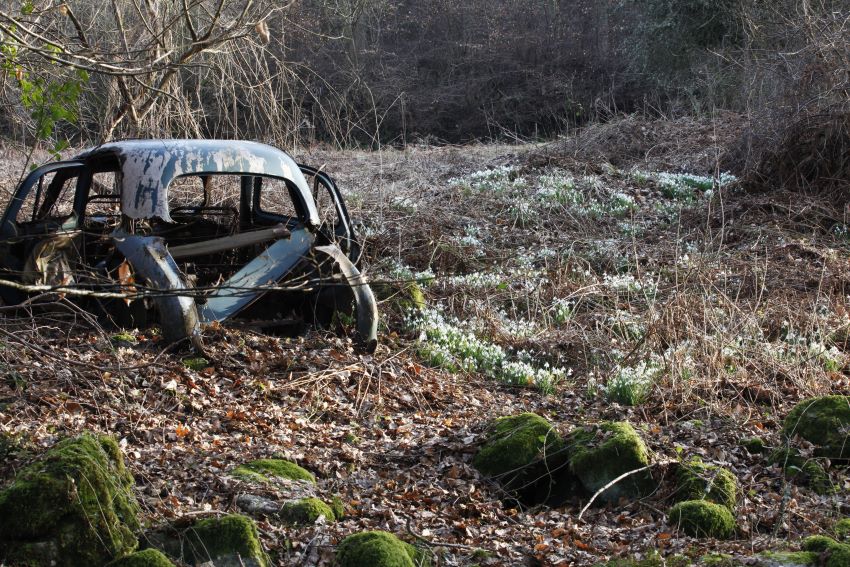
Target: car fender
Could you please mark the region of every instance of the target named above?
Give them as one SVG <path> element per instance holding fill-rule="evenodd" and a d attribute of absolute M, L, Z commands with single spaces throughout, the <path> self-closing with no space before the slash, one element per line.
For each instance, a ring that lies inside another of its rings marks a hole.
<path fill-rule="evenodd" d="M 162 330 L 166 341 L 175 342 L 188 338 L 192 345 L 202 351 L 200 324 L 195 300 L 187 293 L 180 293 L 189 289 L 176 264 L 167 249 L 164 239 L 159 237 L 131 235 L 120 230 L 113 233 L 112 237 L 117 248 L 131 265 L 134 271 L 144 279 L 151 289 L 166 292 L 155 295 L 153 299 L 159 311 Z"/>
<path fill-rule="evenodd" d="M 376 300 L 366 278 L 337 245 L 330 245 L 316 246 L 314 249 L 325 254 L 335 261 L 351 289 L 354 297 L 355 305 L 356 324 L 358 335 L 364 349 L 368 352 L 374 352 L 377 345 L 377 335 L 378 313 Z"/>

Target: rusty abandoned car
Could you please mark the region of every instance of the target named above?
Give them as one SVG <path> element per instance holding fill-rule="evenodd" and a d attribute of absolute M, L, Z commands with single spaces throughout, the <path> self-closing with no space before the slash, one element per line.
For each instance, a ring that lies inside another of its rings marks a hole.
<path fill-rule="evenodd" d="M 0 295 L 6 304 L 19 303 L 37 290 L 63 290 L 89 310 L 119 326 L 138 326 L 157 321 L 168 342 L 188 339 L 199 348 L 202 326 L 237 318 L 252 325 L 298 329 L 305 323 L 329 324 L 337 313 L 345 313 L 355 325 L 360 344 L 369 351 L 376 347 L 377 311 L 373 293 L 356 266 L 360 247 L 342 197 L 333 180 L 321 170 L 298 164 L 283 151 L 255 142 L 200 140 L 136 140 L 109 143 L 87 150 L 70 160 L 47 164 L 31 172 L 20 184 L 3 214 L 0 235 Z"/>

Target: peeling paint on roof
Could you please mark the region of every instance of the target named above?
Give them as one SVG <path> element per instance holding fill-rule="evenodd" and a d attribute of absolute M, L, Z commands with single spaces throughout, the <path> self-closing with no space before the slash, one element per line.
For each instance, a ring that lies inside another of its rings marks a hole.
<path fill-rule="evenodd" d="M 122 210 L 127 216 L 137 219 L 158 217 L 166 221 L 171 220 L 168 210 L 168 187 L 174 179 L 183 175 L 207 173 L 240 173 L 268 175 L 288 179 L 295 184 L 302 196 L 311 225 L 318 225 L 319 217 L 306 180 L 294 160 L 284 152 L 273 147 L 255 142 L 210 140 L 136 140 L 108 143 L 86 151 L 79 155 L 78 159 L 84 160 L 110 154 L 118 156 L 122 164 L 121 179 Z"/>

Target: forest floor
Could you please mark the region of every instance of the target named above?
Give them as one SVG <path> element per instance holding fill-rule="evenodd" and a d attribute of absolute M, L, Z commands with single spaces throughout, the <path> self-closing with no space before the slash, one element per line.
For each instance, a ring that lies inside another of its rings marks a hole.
<path fill-rule="evenodd" d="M 298 160 L 322 167 L 336 178 L 365 239 L 366 274 L 382 289 L 380 343 L 374 355 L 358 354 L 346 336 L 316 331 L 290 339 L 226 326 L 205 331 L 209 362 L 197 371 L 183 362 L 193 354 L 164 350 L 150 329 L 104 330 L 73 309 L 34 318 L 6 312 L 0 326 L 0 486 L 36 453 L 65 435 L 86 430 L 109 433 L 120 440 L 148 525 L 185 516 L 228 513 L 240 493 L 286 497 L 286 483 L 256 487 L 227 475 L 232 468 L 251 459 L 276 456 L 293 460 L 317 475 L 319 496 L 341 496 L 348 514 L 340 521 L 295 528 L 260 520 L 261 539 L 280 565 L 328 565 L 341 538 L 363 529 L 383 529 L 431 549 L 436 565 L 587 565 L 659 551 L 696 560 L 709 552 L 745 556 L 767 549 L 793 549 L 800 537 L 828 531 L 837 518 L 850 514 L 847 470 L 828 467 L 832 489 L 823 495 L 785 479 L 780 469 L 742 447 L 742 439 L 757 436 L 779 447 L 781 421 L 793 404 L 809 396 L 849 390 L 850 230 L 846 205 L 833 196 L 771 192 L 747 193 L 717 165 L 730 135 L 713 124 L 664 124 L 666 145 L 646 141 L 658 125 L 629 123 L 584 139 L 515 146 L 413 147 L 372 152 L 313 149 L 295 153 Z M 518 506 L 470 465 L 489 420 L 524 411 L 540 413 L 564 433 L 579 425 L 604 420 L 629 420 L 642 435 L 658 464 L 696 457 L 732 470 L 741 484 L 735 537 L 727 541 L 689 538 L 664 522 L 673 498 L 670 464 L 654 467 L 660 490 L 643 499 L 592 507 L 579 519 L 586 496 L 556 508 Z M 418 310 L 401 300 L 412 282 L 422 290 L 427 304 Z M 21 160 L 7 148 L 2 170 L 14 173 Z"/>

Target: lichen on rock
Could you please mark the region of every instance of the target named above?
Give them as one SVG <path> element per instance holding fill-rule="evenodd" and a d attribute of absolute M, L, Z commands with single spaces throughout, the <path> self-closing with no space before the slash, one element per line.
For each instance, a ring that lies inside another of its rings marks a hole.
<path fill-rule="evenodd" d="M 785 419 L 783 429 L 784 435 L 790 439 L 797 435 L 810 442 L 816 446 L 816 455 L 833 459 L 850 459 L 850 396 L 832 395 L 816 398 L 811 398 L 803 401 L 796 405 Z"/>
<path fill-rule="evenodd" d="M 649 454 L 643 441 L 631 425 L 624 422 L 604 422 L 596 426 L 591 426 L 577 429 L 570 434 L 568 441 L 570 456 L 570 468 L 588 492 L 594 493 L 625 473 L 643 468 L 649 465 Z M 598 498 L 603 502 L 615 502 L 622 497 L 632 498 L 645 496 L 657 488 L 650 471 L 646 470 L 625 477 L 604 491 Z"/>
<path fill-rule="evenodd" d="M 676 493 L 676 500 L 697 500 L 704 499 L 734 509 L 737 500 L 738 490 L 738 480 L 728 469 L 704 463 L 698 459 L 692 459 L 680 464 L 677 472 Z"/>
<path fill-rule="evenodd" d="M 306 498 L 299 500 L 285 503 L 277 515 L 286 523 L 291 524 L 314 524 L 322 515 L 328 523 L 335 521 L 336 516 L 332 508 L 321 500 L 317 498 Z"/>
<path fill-rule="evenodd" d="M 169 560 L 164 554 L 157 550 L 153 549 L 146 549 L 134 553 L 109 563 L 107 567 L 175 567 L 174 563 Z"/>
<path fill-rule="evenodd" d="M 491 424 L 486 439 L 473 460 L 473 465 L 484 475 L 498 479 L 506 489 L 517 494 L 527 503 L 537 503 L 546 501 L 554 495 L 560 496 L 572 487 L 573 480 L 568 468 L 566 447 L 562 437 L 547 420 L 534 413 L 525 413 L 498 418 Z"/>
<path fill-rule="evenodd" d="M 681 529 L 688 535 L 695 537 L 711 537 L 719 539 L 728 539 L 734 534 L 736 527 L 735 520 L 730 510 L 725 506 L 704 500 L 691 500 L 675 504 L 669 511 L 669 524 Z"/>
<path fill-rule="evenodd" d="M 402 541 L 392 534 L 382 531 L 367 531 L 350 535 L 340 542 L 337 548 L 336 563 L 337 567 L 416 567 L 430 565 L 428 558 L 424 553 L 408 543 Z"/>
<path fill-rule="evenodd" d="M 187 527 L 179 529 L 169 526 L 147 532 L 144 539 L 146 545 L 151 548 L 156 548 L 174 560 L 193 565 L 212 563 L 217 567 L 268 567 L 269 561 L 260 543 L 257 527 L 251 519 L 243 515 L 232 514 L 218 518 L 208 518 L 195 521 Z"/>
<path fill-rule="evenodd" d="M 132 494 L 133 479 L 124 466 L 122 455 L 114 439 L 89 433 L 59 441 L 34 463 L 20 472 L 10 486 L 0 493 L 0 559 L 13 564 L 52 563 L 59 565 L 101 565 L 133 551 L 138 543 L 134 533 L 139 529 L 137 505 Z"/>
<path fill-rule="evenodd" d="M 315 478 L 313 474 L 296 464 L 286 460 L 280 459 L 260 459 L 243 464 L 234 468 L 230 475 L 245 480 L 264 483 L 269 482 L 272 477 L 291 480 L 300 480 L 315 483 Z"/>

